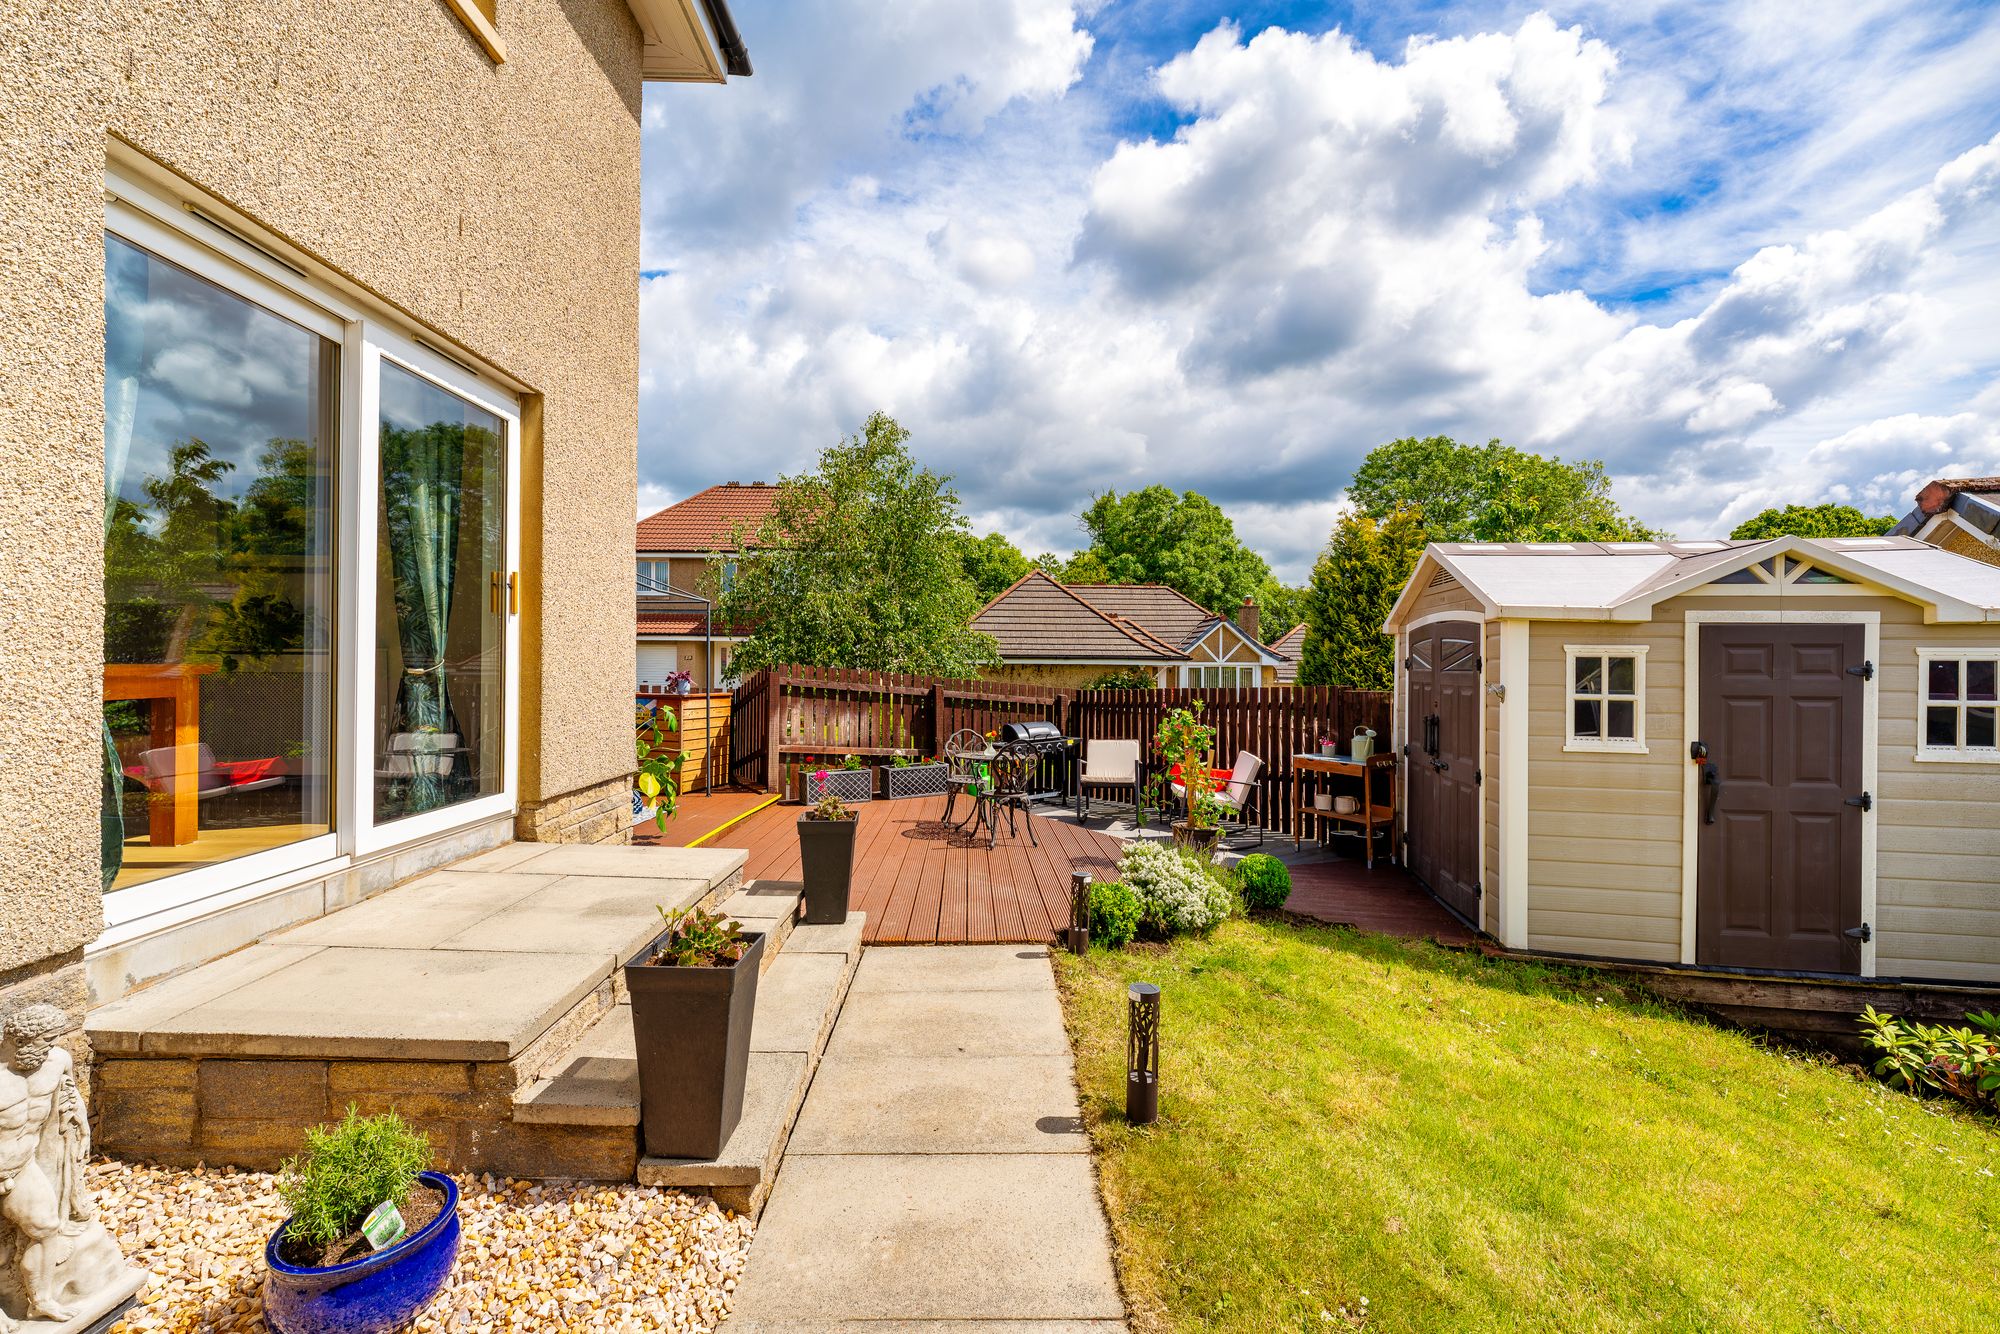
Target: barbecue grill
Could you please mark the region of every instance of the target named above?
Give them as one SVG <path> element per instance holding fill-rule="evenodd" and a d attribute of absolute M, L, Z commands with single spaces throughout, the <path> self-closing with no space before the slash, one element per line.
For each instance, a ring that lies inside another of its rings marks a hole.
<path fill-rule="evenodd" d="M 1062 768 L 1054 767 L 1071 758 L 1077 744 L 1074 738 L 1064 736 L 1056 724 L 1047 720 L 1026 720 L 1005 723 L 998 730 L 995 749 L 1003 753 L 1033 755 L 1039 760 L 1054 764 L 1038 766 L 1040 782 L 1026 795 L 1031 800 L 1065 799 L 1067 784 L 1066 775 Z"/>
<path fill-rule="evenodd" d="M 1000 729 L 999 740 L 1006 743 L 1061 741 L 1063 736 L 1056 724 L 1047 720 L 1030 720 L 1005 723 Z"/>

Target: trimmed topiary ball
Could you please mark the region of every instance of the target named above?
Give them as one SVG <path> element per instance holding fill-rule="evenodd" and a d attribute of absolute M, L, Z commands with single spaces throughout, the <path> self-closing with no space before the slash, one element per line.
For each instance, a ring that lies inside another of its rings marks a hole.
<path fill-rule="evenodd" d="M 1275 857 L 1259 853 L 1244 857 L 1235 869 L 1238 885 L 1246 906 L 1252 909 L 1271 910 L 1281 908 L 1291 893 L 1292 881 L 1289 869 Z"/>
<path fill-rule="evenodd" d="M 1109 948 L 1121 948 L 1132 940 L 1141 921 L 1143 910 L 1138 896 L 1130 887 L 1118 882 L 1097 882 L 1089 888 L 1089 906 L 1091 941 Z"/>

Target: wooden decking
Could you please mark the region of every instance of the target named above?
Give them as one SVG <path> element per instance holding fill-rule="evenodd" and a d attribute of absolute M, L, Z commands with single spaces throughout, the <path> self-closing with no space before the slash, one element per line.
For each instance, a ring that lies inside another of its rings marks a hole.
<path fill-rule="evenodd" d="M 943 797 L 860 804 L 852 907 L 867 914 L 867 943 L 1037 943 L 1050 941 L 1067 921 L 1070 878 L 1073 870 L 1111 879 L 1121 844 L 1113 837 L 1063 820 L 1035 818 L 1034 832 L 1040 846 L 1031 846 L 1025 827 L 1011 838 L 1004 832 L 990 851 L 983 834 L 975 840 L 942 824 Z M 746 879 L 797 880 L 801 871 L 795 825 L 800 807 L 781 803 L 757 811 L 709 839 L 704 845 L 747 849 Z M 733 800 L 737 814 L 745 803 L 738 794 L 683 798 L 682 811 L 663 836 L 644 826 L 642 840 L 686 845 L 728 817 L 712 813 L 706 803 Z"/>
<path fill-rule="evenodd" d="M 1448 946 L 1472 946 L 1480 936 L 1458 919 L 1401 868 L 1380 863 L 1372 872 L 1358 856 L 1293 865 L 1293 891 L 1285 906 L 1288 911 L 1331 923 L 1406 938 L 1429 938 Z"/>

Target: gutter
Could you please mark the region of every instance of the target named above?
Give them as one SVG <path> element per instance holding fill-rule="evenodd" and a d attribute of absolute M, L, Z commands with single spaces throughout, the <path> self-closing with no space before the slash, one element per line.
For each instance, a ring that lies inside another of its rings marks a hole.
<path fill-rule="evenodd" d="M 745 77 L 753 74 L 750 56 L 737 28 L 727 0 L 701 0 L 724 63 L 727 75 Z"/>

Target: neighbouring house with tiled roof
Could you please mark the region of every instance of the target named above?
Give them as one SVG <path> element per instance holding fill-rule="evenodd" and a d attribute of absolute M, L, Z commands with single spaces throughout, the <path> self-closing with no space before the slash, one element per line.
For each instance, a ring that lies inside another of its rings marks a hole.
<path fill-rule="evenodd" d="M 1171 588 L 1158 585 L 1066 585 L 1035 569 L 996 596 L 972 619 L 972 628 L 994 637 L 1002 663 L 986 673 L 989 677 L 1056 686 L 1083 686 L 1109 673 L 1140 669 L 1162 686 L 1253 687 L 1279 684 L 1279 668 L 1290 665 L 1281 653 L 1257 640 L 1257 608 L 1248 599 L 1233 620 L 1210 611 Z"/>
<path fill-rule="evenodd" d="M 1914 537 L 1935 546 L 1994 565 L 2000 565 L 2000 477 L 1934 479 L 1918 492 L 1914 509 L 1892 530 L 1893 535 Z"/>
<path fill-rule="evenodd" d="M 1292 684 L 1296 683 L 1307 630 L 1306 624 L 1302 622 L 1271 644 L 1270 648 L 1284 659 L 1277 668 L 1277 679 L 1282 684 Z"/>
<path fill-rule="evenodd" d="M 636 530 L 637 683 L 642 687 L 664 685 L 679 672 L 687 672 L 696 691 L 717 687 L 730 679 L 729 658 L 749 628 L 710 622 L 703 599 L 712 599 L 735 574 L 738 532 L 755 532 L 768 516 L 779 492 L 775 484 L 730 482 L 702 490 L 639 521 Z"/>

